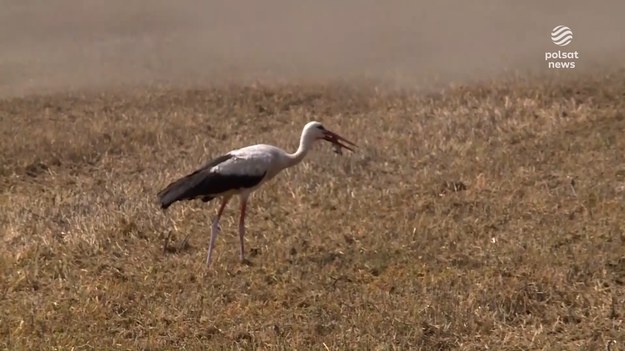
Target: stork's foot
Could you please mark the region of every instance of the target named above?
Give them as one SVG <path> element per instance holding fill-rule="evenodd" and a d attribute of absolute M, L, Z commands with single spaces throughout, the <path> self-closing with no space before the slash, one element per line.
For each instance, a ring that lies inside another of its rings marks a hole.
<path fill-rule="evenodd" d="M 249 266 L 253 266 L 252 260 L 251 262 L 249 259 L 245 258 L 240 258 L 240 262 L 244 265 Z"/>
<path fill-rule="evenodd" d="M 183 251 L 189 248 L 190 246 L 188 242 L 188 237 L 186 237 L 181 243 L 179 246 L 179 251 Z"/>

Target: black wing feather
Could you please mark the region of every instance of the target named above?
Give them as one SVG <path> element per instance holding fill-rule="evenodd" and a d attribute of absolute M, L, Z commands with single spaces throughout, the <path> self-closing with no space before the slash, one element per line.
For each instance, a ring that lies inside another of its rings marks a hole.
<path fill-rule="evenodd" d="M 212 168 L 234 157 L 233 155 L 227 154 L 216 158 L 194 172 L 171 183 L 167 187 L 157 194 L 162 209 L 165 209 L 175 202 L 200 198 L 203 202 L 208 202 L 221 193 L 234 189 L 247 188 L 255 186 L 264 178 L 265 174 L 258 176 L 234 175 L 224 175 L 217 173 L 211 172 Z"/>

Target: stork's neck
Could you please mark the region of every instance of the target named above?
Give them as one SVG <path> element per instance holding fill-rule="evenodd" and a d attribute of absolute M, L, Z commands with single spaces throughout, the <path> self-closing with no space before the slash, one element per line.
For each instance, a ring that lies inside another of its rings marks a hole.
<path fill-rule="evenodd" d="M 289 160 L 287 167 L 290 167 L 295 165 L 302 161 L 303 159 L 311 148 L 314 141 L 314 139 L 309 138 L 304 132 L 300 139 L 299 147 L 296 152 L 288 155 Z"/>

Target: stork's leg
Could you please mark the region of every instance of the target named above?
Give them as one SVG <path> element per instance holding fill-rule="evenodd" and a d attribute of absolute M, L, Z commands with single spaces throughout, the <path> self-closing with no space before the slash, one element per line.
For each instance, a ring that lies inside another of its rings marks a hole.
<path fill-rule="evenodd" d="M 206 262 L 207 266 L 210 266 L 212 256 L 212 252 L 215 244 L 216 238 L 218 234 L 220 229 L 219 224 L 220 218 L 227 204 L 231 197 L 227 196 L 222 199 L 222 202 L 217 214 L 217 215 L 213 221 L 211 229 L 211 237 L 210 239 Z"/>
<path fill-rule="evenodd" d="M 241 262 L 245 262 L 244 247 L 245 224 L 246 208 L 247 202 L 247 198 L 242 198 L 241 201 L 241 211 L 239 225 L 240 248 L 240 258 Z"/>

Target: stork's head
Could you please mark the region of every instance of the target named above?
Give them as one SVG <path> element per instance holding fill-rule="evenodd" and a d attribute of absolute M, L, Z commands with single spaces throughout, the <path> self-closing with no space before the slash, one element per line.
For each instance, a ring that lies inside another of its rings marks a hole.
<path fill-rule="evenodd" d="M 309 139 L 310 141 L 323 140 L 327 141 L 333 144 L 336 152 L 340 154 L 341 152 L 341 147 L 351 151 L 354 151 L 348 144 L 352 146 L 356 146 L 355 144 L 339 135 L 325 128 L 321 123 L 316 121 L 313 121 L 306 124 L 304 128 L 303 134 L 305 138 Z"/>

